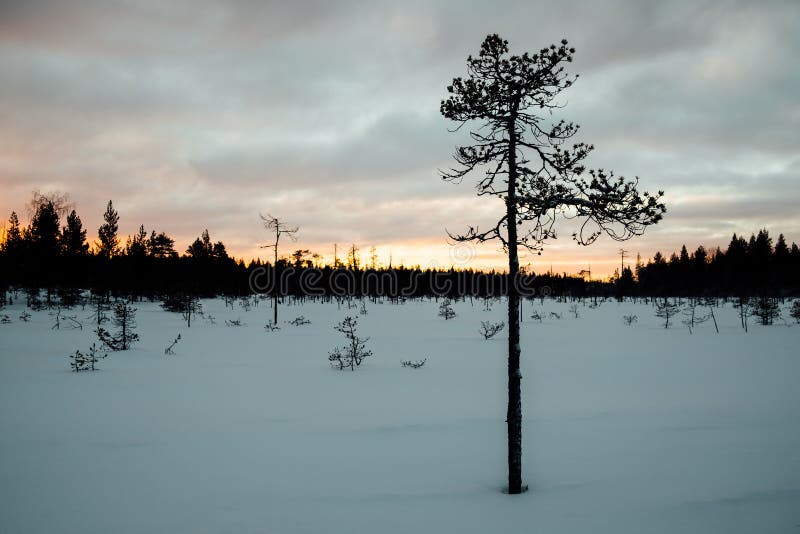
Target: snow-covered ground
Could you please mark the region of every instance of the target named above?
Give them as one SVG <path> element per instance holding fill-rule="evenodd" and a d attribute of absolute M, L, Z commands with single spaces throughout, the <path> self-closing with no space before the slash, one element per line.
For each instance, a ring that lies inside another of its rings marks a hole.
<path fill-rule="evenodd" d="M 162 311 L 156 303 L 137 303 L 140 341 L 131 351 L 110 353 L 98 372 L 70 373 L 67 354 L 87 348 L 95 338 L 88 319 L 84 330 L 52 330 L 48 312 L 33 312 L 30 322 L 19 321 L 20 303 L 0 310 L 14 322 L 0 325 L 0 533 L 460 533 L 519 532 L 560 533 L 800 533 L 800 327 L 781 324 L 742 331 L 733 308 L 716 309 L 721 333 L 705 322 L 691 335 L 681 324 L 665 331 L 649 305 L 609 302 L 596 309 L 581 305 L 579 319 L 567 313 L 569 303 L 523 303 L 524 477 L 531 489 L 521 496 L 505 496 L 505 331 L 489 342 L 478 336 L 481 319 L 504 320 L 504 302 L 484 312 L 482 302 L 456 302 L 454 320 L 438 318 L 436 302 L 367 303 L 368 315 L 357 317 L 374 355 L 354 372 L 331 370 L 326 352 L 344 341 L 332 325 L 357 311 L 317 302 L 281 307 L 281 322 L 303 314 L 313 323 L 269 333 L 262 328 L 272 314 L 267 301 L 248 311 L 215 300 L 202 302 L 217 324 L 199 318 L 187 329 L 180 315 Z M 429 358 L 420 370 L 401 367 L 400 360 Z M 183 336 L 170 357 L 163 350 L 179 332 Z M 542 324 L 527 319 L 534 308 L 546 312 Z M 620 317 L 634 313 L 640 321 L 627 327 Z M 227 328 L 224 320 L 239 318 L 247 325 Z M 564 312 L 561 320 L 549 316 L 550 311 Z"/>

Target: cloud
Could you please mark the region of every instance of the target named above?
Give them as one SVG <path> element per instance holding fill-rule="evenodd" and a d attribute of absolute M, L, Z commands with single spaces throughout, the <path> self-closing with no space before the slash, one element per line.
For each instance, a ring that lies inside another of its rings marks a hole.
<path fill-rule="evenodd" d="M 666 189 L 669 212 L 664 222 L 631 245 L 647 255 L 685 240 L 688 245 L 726 243 L 732 231 L 748 233 L 764 226 L 800 241 L 800 217 L 795 212 L 800 180 L 800 70 L 795 52 L 800 46 L 800 7 L 794 1 L 743 2 L 533 2 L 522 0 L 498 2 L 337 2 L 223 1 L 134 2 L 32 0 L 0 3 L 0 161 L 1 211 L 19 210 L 34 189 L 70 191 L 88 227 L 96 227 L 108 197 L 121 209 L 123 232 L 133 232 L 140 222 L 168 232 L 188 243 L 206 227 L 238 254 L 258 253 L 259 211 L 271 211 L 302 226 L 303 240 L 318 247 L 330 242 L 393 243 L 396 249 L 422 243 L 430 255 L 439 241 L 446 248 L 444 228 L 456 231 L 470 224 L 490 224 L 503 205 L 476 198 L 469 179 L 461 187 L 441 182 L 436 170 L 449 165 L 454 146 L 464 141 L 437 112 L 449 79 L 464 74 L 466 55 L 475 54 L 484 35 L 495 31 L 509 39 L 512 51 L 536 50 L 566 36 L 578 51 L 573 68 L 582 77 L 564 96 L 562 115 L 582 124 L 581 137 L 597 146 L 590 163 L 628 176 L 639 175 L 645 189 Z M 612 261 L 618 244 L 604 241 L 589 249 L 576 247 L 566 238 L 550 245 L 536 261 Z M 488 246 L 483 258 L 498 258 L 496 247 Z"/>

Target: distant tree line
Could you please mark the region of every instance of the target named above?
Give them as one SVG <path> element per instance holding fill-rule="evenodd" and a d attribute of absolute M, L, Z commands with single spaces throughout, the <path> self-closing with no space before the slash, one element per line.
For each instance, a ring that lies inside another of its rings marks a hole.
<path fill-rule="evenodd" d="M 626 295 L 663 296 L 674 296 L 745 297 L 766 296 L 783 297 L 800 295 L 800 251 L 795 243 L 789 246 L 782 233 L 774 244 L 767 230 L 763 229 L 748 239 L 734 234 L 726 250 L 717 248 L 709 252 L 702 245 L 690 254 L 684 244 L 679 253 L 672 253 L 668 259 L 659 252 L 646 264 L 639 263 L 635 268 L 636 276 L 628 269 L 619 278 L 618 284 Z"/>
<path fill-rule="evenodd" d="M 13 288 L 46 290 L 47 298 L 69 303 L 79 288 L 106 295 L 158 298 L 170 295 L 233 296 L 250 294 L 253 289 L 270 295 L 331 297 L 342 296 L 428 297 L 433 296 L 485 298 L 506 295 L 509 281 L 504 273 L 493 271 L 412 268 L 401 266 L 379 267 L 374 260 L 361 263 L 356 246 L 349 249 L 345 264 L 336 260 L 335 265 L 321 265 L 318 256 L 303 248 L 270 264 L 255 260 L 247 263 L 230 257 L 223 242 L 213 242 L 206 229 L 181 254 L 176 250 L 174 238 L 141 225 L 137 233 L 122 240 L 118 234 L 119 215 L 109 200 L 93 248 L 88 244 L 88 233 L 77 213 L 60 199 L 39 195 L 34 198 L 30 225 L 23 228 L 16 213 L 10 215 L 0 247 L 0 291 Z M 734 235 L 727 249 L 709 252 L 702 246 L 690 254 L 685 247 L 668 258 L 659 253 L 645 264 L 638 262 L 634 269 L 627 267 L 609 281 L 594 281 L 571 275 L 521 273 L 519 284 L 523 296 L 621 297 L 626 296 L 795 296 L 800 294 L 800 253 L 796 244 L 788 245 L 781 234 L 774 245 L 766 229 L 747 239 Z"/>

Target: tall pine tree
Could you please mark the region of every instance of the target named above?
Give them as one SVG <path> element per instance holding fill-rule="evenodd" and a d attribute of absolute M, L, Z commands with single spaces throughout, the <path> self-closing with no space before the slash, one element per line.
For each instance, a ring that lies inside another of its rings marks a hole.
<path fill-rule="evenodd" d="M 106 210 L 103 216 L 105 223 L 99 227 L 98 234 L 99 239 L 97 243 L 98 250 L 97 255 L 106 258 L 110 258 L 118 254 L 119 248 L 118 244 L 119 242 L 117 234 L 118 230 L 119 215 L 114 208 L 111 200 L 109 200 Z"/>
<path fill-rule="evenodd" d="M 89 246 L 86 240 L 87 231 L 83 228 L 82 222 L 75 210 L 72 210 L 66 220 L 66 226 L 63 227 L 60 237 L 61 252 L 67 257 L 81 256 L 85 255 L 88 251 Z"/>

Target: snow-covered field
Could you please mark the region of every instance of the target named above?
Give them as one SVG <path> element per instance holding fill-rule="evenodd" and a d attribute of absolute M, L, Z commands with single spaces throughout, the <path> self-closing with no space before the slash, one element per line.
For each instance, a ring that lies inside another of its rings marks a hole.
<path fill-rule="evenodd" d="M 436 302 L 367 303 L 368 315 L 357 317 L 375 355 L 354 372 L 332 370 L 326 352 L 345 341 L 332 325 L 357 310 L 319 302 L 281 307 L 281 322 L 303 314 L 313 323 L 269 333 L 262 328 L 272 314 L 267 301 L 248 311 L 215 300 L 202 302 L 217 324 L 198 318 L 188 329 L 180 315 L 162 311 L 156 303 L 137 303 L 140 340 L 131 351 L 110 353 L 98 372 L 70 373 L 67 356 L 95 340 L 89 319 L 84 330 L 52 330 L 48 312 L 33 312 L 30 322 L 19 322 L 20 303 L 1 310 L 14 322 L 0 326 L 0 533 L 460 533 L 521 532 L 556 533 L 800 533 L 800 327 L 751 325 L 745 334 L 732 307 L 717 310 L 721 333 L 705 322 L 691 335 L 681 324 L 665 331 L 649 305 L 610 302 L 594 309 L 582 305 L 577 320 L 566 311 L 570 305 L 548 301 L 523 304 L 524 477 L 531 489 L 521 496 L 505 496 L 505 332 L 486 342 L 477 334 L 481 319 L 504 320 L 504 302 L 484 312 L 482 302 L 457 302 L 454 320 L 438 318 Z M 420 370 L 400 367 L 400 360 L 429 358 Z M 170 357 L 163 350 L 179 332 L 183 336 Z M 546 314 L 541 324 L 528 319 L 534 307 Z M 620 317 L 637 314 L 640 322 L 626 327 Z M 239 318 L 246 325 L 227 328 L 224 320 Z M 564 312 L 561 320 L 549 316 L 550 311 Z M 69 312 L 88 317 L 90 309 Z"/>

